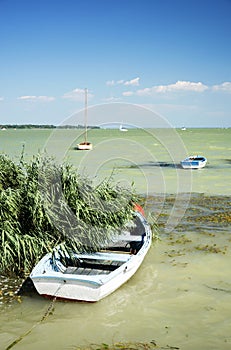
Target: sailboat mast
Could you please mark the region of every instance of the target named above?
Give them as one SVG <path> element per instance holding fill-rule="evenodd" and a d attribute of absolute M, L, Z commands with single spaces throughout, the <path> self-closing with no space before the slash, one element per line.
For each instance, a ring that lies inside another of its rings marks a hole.
<path fill-rule="evenodd" d="M 88 91 L 86 87 L 85 89 L 85 101 L 84 118 L 84 141 L 79 143 L 77 146 L 77 149 L 80 150 L 92 150 L 93 145 L 92 144 L 91 142 L 87 141 L 87 134 L 88 110 L 88 105 L 87 107 L 88 101 Z"/>
<path fill-rule="evenodd" d="M 87 94 L 88 92 L 86 87 L 85 90 L 85 119 L 84 117 L 85 121 L 85 137 L 84 141 L 87 142 L 87 106 L 88 102 L 87 98 Z"/>

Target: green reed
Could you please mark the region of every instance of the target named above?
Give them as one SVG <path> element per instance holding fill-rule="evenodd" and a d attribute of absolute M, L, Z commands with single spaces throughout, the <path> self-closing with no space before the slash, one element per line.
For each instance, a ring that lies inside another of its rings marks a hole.
<path fill-rule="evenodd" d="M 5 155 L 0 155 L 0 262 L 0 274 L 13 274 L 25 276 L 42 256 L 59 244 L 67 251 L 76 250 L 80 252 L 87 251 L 94 251 L 107 242 L 113 234 L 120 230 L 132 216 L 133 204 L 137 200 L 137 196 L 132 188 L 128 190 L 113 184 L 111 180 L 105 180 L 95 188 L 88 178 L 80 176 L 70 164 L 57 164 L 55 160 L 46 156 L 37 155 L 29 162 L 24 161 L 23 154 L 18 164 Z"/>

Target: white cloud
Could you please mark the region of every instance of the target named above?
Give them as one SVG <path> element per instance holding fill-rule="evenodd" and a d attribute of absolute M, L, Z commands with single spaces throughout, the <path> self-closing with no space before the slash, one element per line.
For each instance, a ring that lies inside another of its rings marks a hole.
<path fill-rule="evenodd" d="M 36 101 L 46 102 L 50 102 L 55 100 L 55 98 L 54 97 L 44 96 L 37 96 L 31 95 L 27 95 L 25 96 L 21 96 L 16 99 L 26 101 L 31 101 L 38 102 Z"/>
<path fill-rule="evenodd" d="M 140 96 L 145 96 L 145 95 L 149 96 L 158 93 L 163 93 L 179 91 L 185 91 L 202 92 L 208 89 L 208 86 L 207 86 L 200 82 L 179 81 L 178 81 L 176 83 L 167 85 L 159 85 L 148 88 L 142 89 L 137 91 L 136 94 Z"/>
<path fill-rule="evenodd" d="M 135 86 L 139 86 L 139 82 L 140 78 L 138 77 L 131 80 L 127 81 L 124 82 L 125 87 L 126 86 L 131 86 L 129 85 Z"/>
<path fill-rule="evenodd" d="M 108 81 L 107 80 L 106 85 L 111 86 L 121 85 L 128 86 L 139 86 L 139 82 L 140 78 L 138 77 L 135 78 L 130 80 L 128 80 L 126 81 L 122 79 L 120 80 L 115 81 L 115 80 Z"/>
<path fill-rule="evenodd" d="M 116 82 L 113 80 L 109 81 L 107 81 L 106 84 L 108 86 L 112 86 L 116 85 Z"/>
<path fill-rule="evenodd" d="M 126 91 L 122 93 L 122 95 L 127 97 L 130 96 L 134 95 L 134 92 L 130 91 Z"/>
<path fill-rule="evenodd" d="M 81 89 L 77 88 L 73 90 L 64 94 L 62 97 L 62 98 L 76 101 L 82 101 L 80 102 L 84 101 L 85 91 L 85 89 Z M 94 97 L 94 95 L 88 92 L 88 99 L 90 99 L 90 98 Z"/>
<path fill-rule="evenodd" d="M 111 86 L 121 85 L 124 84 L 124 80 L 120 80 L 114 81 L 116 80 L 110 80 L 112 81 L 108 81 L 107 80 L 106 85 Z"/>
<path fill-rule="evenodd" d="M 179 81 L 178 81 L 174 84 L 167 85 L 167 91 L 172 91 L 176 90 L 189 91 L 202 92 L 208 89 L 208 86 L 207 86 L 200 82 Z"/>
<path fill-rule="evenodd" d="M 103 99 L 104 102 L 108 103 L 112 102 L 110 103 L 114 102 L 117 102 L 121 100 L 121 98 L 115 97 L 111 97 Z"/>
<path fill-rule="evenodd" d="M 153 88 L 143 88 L 145 89 L 137 90 L 136 94 L 139 96 L 150 96 L 152 93 Z"/>
<path fill-rule="evenodd" d="M 212 90 L 216 91 L 220 91 L 229 92 L 231 93 L 231 82 L 225 82 L 223 83 L 218 85 L 214 85 L 212 88 Z"/>
<path fill-rule="evenodd" d="M 4 99 L 5 98 L 0 96 L 0 101 L 3 101 Z"/>

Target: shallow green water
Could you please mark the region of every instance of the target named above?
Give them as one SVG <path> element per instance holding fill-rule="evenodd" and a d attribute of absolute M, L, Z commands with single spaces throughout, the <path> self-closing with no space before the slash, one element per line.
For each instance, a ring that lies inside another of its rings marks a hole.
<path fill-rule="evenodd" d="M 75 145 L 83 139 L 82 130 L 0 130 L 0 150 L 19 160 L 24 144 L 26 157 L 30 158 L 35 154 L 44 150 L 61 162 L 65 160 L 75 165 L 79 171 L 86 174 L 96 182 L 110 176 L 113 170 L 114 180 L 128 186 L 133 180 L 138 193 L 146 194 L 163 193 L 195 192 L 215 194 L 231 194 L 230 182 L 231 168 L 231 129 L 189 129 L 185 131 L 170 129 L 132 129 L 125 133 L 115 129 L 89 130 L 88 137 L 95 147 L 89 153 L 74 150 Z M 201 154 L 208 158 L 207 167 L 199 171 L 183 170 L 180 166 L 180 161 L 190 154 Z"/>
<path fill-rule="evenodd" d="M 20 341 L 13 349 L 37 350 L 55 348 L 60 350 L 91 343 L 110 343 L 118 341 L 155 341 L 159 347 L 171 346 L 187 350 L 201 349 L 206 350 L 231 349 L 230 322 L 231 306 L 230 254 L 231 243 L 230 174 L 231 169 L 230 144 L 231 129 L 194 129 L 185 131 L 165 130 L 130 130 L 126 133 L 122 133 L 117 130 L 90 130 L 89 137 L 95 146 L 92 152 L 77 152 L 73 148 L 77 141 L 76 136 L 77 132 L 72 130 L 53 132 L 46 130 L 7 130 L 0 133 L 1 150 L 19 159 L 23 142 L 27 158 L 45 147 L 49 154 L 55 155 L 59 161 L 66 160 L 73 163 L 79 170 L 88 174 L 96 181 L 110 175 L 115 166 L 114 180 L 124 184 L 134 181 L 137 192 L 144 195 L 146 213 L 155 217 L 160 227 L 160 239 L 154 243 L 143 264 L 135 276 L 125 285 L 113 294 L 96 304 L 55 302 L 53 312 L 43 322 L 39 322 L 50 306 L 50 302 L 35 295 L 16 297 L 14 293 L 20 281 L 14 281 L 0 277 L 0 349 L 4 349 L 16 339 L 32 328 L 31 332 Z M 200 171 L 189 171 L 179 168 L 179 161 L 188 154 L 202 154 L 208 158 L 208 165 Z"/>

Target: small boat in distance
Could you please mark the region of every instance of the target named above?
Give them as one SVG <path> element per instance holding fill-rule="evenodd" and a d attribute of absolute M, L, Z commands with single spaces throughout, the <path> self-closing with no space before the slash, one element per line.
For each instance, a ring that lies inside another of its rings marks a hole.
<path fill-rule="evenodd" d="M 127 132 L 129 130 L 125 128 L 124 128 L 121 123 L 119 130 L 123 132 Z"/>
<path fill-rule="evenodd" d="M 206 158 L 202 156 L 197 155 L 195 156 L 190 156 L 181 161 L 181 166 L 185 169 L 200 169 L 204 167 L 205 167 L 206 163 L 207 163 L 207 159 Z"/>
<path fill-rule="evenodd" d="M 140 266 L 151 245 L 152 235 L 150 226 L 143 215 L 141 210 L 137 207 L 134 212 L 134 216 L 132 220 L 106 247 L 94 253 L 87 253 L 81 254 L 73 252 L 71 255 L 65 253 L 59 248 L 45 255 L 32 270 L 30 277 L 38 293 L 43 296 L 54 297 L 60 299 L 91 302 L 96 302 L 115 291 L 132 277 Z"/>
<path fill-rule="evenodd" d="M 85 102 L 84 123 L 84 129 L 85 127 L 84 136 L 84 141 L 78 144 L 77 145 L 77 150 L 92 150 L 93 146 L 91 142 L 87 141 L 87 113 L 88 109 L 87 104 L 87 90 L 85 87 Z"/>

